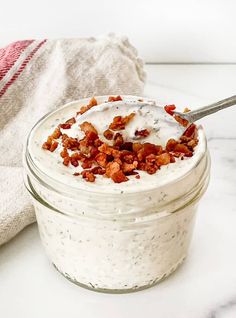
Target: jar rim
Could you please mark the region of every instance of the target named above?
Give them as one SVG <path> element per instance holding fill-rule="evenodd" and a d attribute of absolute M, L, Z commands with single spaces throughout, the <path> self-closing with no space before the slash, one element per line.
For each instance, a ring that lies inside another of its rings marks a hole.
<path fill-rule="evenodd" d="M 44 121 L 48 117 L 60 110 L 68 107 L 79 102 L 85 103 L 91 98 L 85 98 L 83 99 L 77 100 L 67 103 L 60 107 L 47 113 L 37 121 L 30 131 L 28 135 L 23 154 L 23 162 L 25 167 L 29 173 L 45 186 L 51 190 L 62 193 L 66 194 L 71 193 L 82 192 L 101 195 L 107 195 L 112 194 L 117 195 L 121 194 L 120 190 L 110 191 L 107 189 L 97 187 L 97 189 L 91 188 L 82 188 L 84 187 L 70 185 L 56 179 L 42 171 L 35 163 L 28 149 L 29 143 L 30 138 L 32 133 L 40 123 Z M 174 178 L 169 181 L 165 180 L 161 183 L 157 185 L 155 183 L 152 187 L 141 189 L 136 189 L 132 191 L 132 188 L 127 188 L 122 195 L 129 195 L 150 192 L 164 186 L 171 185 L 187 177 L 192 171 L 192 169 L 196 168 L 206 154 L 207 144 L 205 135 L 201 126 L 200 125 L 199 130 L 201 137 L 201 142 L 203 143 L 204 151 L 195 163 L 193 167 L 185 173 L 181 175 L 177 178 Z M 144 98 L 148 101 L 153 101 L 155 100 L 139 96 L 127 95 L 122 95 L 123 98 L 128 99 L 136 99 Z M 107 99 L 109 95 L 103 96 L 95 96 L 96 99 Z"/>

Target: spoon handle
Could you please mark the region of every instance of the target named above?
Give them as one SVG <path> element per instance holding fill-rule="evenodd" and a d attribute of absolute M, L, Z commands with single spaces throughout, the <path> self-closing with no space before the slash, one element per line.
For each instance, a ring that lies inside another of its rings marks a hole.
<path fill-rule="evenodd" d="M 179 115 L 190 122 L 194 122 L 204 117 L 216 112 L 220 110 L 231 106 L 236 105 L 236 95 L 230 97 L 214 103 L 197 109 L 186 113 L 173 112 L 178 115 Z"/>

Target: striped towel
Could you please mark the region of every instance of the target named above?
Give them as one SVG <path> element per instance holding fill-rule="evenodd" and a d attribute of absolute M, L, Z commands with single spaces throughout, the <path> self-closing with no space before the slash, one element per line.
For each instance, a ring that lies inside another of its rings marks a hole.
<path fill-rule="evenodd" d="M 0 147 L 1 151 L 0 162 L 0 245 L 8 241 L 26 226 L 35 221 L 35 215 L 29 198 L 23 185 L 22 168 L 22 148 L 29 130 L 40 117 L 49 111 L 70 101 L 85 97 L 97 95 L 129 94 L 142 95 L 145 75 L 143 69 L 143 62 L 137 57 L 137 53 L 126 38 L 110 35 L 104 37 L 79 39 L 37 40 L 18 41 L 0 50 Z"/>

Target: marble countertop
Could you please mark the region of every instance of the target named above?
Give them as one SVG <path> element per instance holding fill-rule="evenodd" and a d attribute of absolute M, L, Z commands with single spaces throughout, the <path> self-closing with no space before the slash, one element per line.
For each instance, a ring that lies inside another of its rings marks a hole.
<path fill-rule="evenodd" d="M 236 106 L 201 121 L 206 128 L 212 161 L 211 178 L 209 187 L 200 204 L 193 239 L 187 260 L 174 274 L 155 287 L 132 294 L 115 295 L 96 293 L 81 288 L 67 281 L 55 270 L 48 260 L 41 245 L 36 224 L 30 226 L 21 233 L 9 243 L 0 248 L 0 318 L 46 318 L 50 317 L 89 318 L 140 318 L 144 317 L 153 318 L 235 318 L 236 314 L 236 139 Z M 146 65 L 148 77 L 145 94 L 161 101 L 166 100 L 181 107 L 188 106 L 192 109 L 231 95 L 235 94 L 236 65 Z"/>

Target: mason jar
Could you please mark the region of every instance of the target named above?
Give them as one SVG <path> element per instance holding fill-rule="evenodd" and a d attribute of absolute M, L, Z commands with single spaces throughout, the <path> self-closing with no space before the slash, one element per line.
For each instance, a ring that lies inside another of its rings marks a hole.
<path fill-rule="evenodd" d="M 198 131 L 200 135 L 201 153 L 197 160 L 188 172 L 171 180 L 165 180 L 156 187 L 151 186 L 137 191 L 131 187 L 124 191 L 107 191 L 94 187 L 85 189 L 55 179 L 41 170 L 30 149 L 30 142 L 38 127 L 46 121 L 50 121 L 52 114 L 63 112 L 65 108 L 70 107 L 74 108 L 84 104 L 88 101 L 85 99 L 68 104 L 57 110 L 45 116 L 34 126 L 29 135 L 24 154 L 24 178 L 26 187 L 31 195 L 36 215 L 41 239 L 50 260 L 61 274 L 71 281 L 81 286 L 98 291 L 116 293 L 131 292 L 149 287 L 157 283 L 175 271 L 187 256 L 189 245 L 191 240 L 198 203 L 207 188 L 209 179 L 210 161 L 205 136 L 201 126 Z M 98 97 L 99 101 L 104 101 L 107 97 Z"/>

